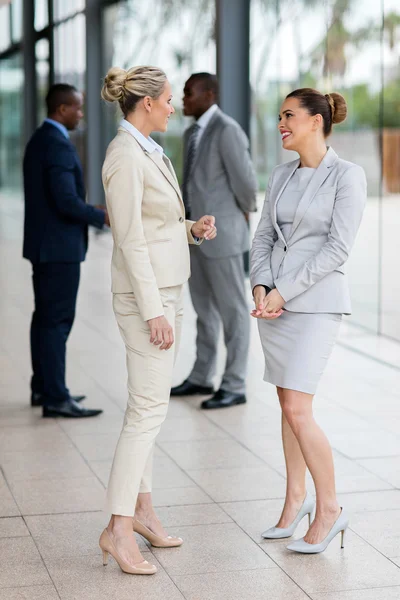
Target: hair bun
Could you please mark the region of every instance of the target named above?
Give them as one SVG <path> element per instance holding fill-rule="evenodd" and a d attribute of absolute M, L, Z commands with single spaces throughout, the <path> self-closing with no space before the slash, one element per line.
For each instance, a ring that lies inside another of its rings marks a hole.
<path fill-rule="evenodd" d="M 347 104 L 345 98 L 341 94 L 333 92 L 325 95 L 331 107 L 332 117 L 332 123 L 337 124 L 342 122 L 346 119 L 347 115 Z"/>
<path fill-rule="evenodd" d="M 105 77 L 101 95 L 104 100 L 110 102 L 120 101 L 124 95 L 125 91 L 125 86 L 128 75 L 127 71 L 119 67 L 110 68 Z"/>

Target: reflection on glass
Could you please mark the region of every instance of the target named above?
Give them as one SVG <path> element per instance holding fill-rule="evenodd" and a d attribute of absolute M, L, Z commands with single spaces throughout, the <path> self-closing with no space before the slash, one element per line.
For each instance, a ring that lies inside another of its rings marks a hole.
<path fill-rule="evenodd" d="M 179 178 L 182 170 L 182 154 L 181 139 L 183 131 L 188 124 L 182 115 L 181 104 L 184 83 L 191 73 L 197 71 L 216 71 L 216 49 L 214 36 L 215 26 L 215 0 L 188 0 L 184 2 L 180 0 L 159 0 L 147 3 L 136 0 L 126 0 L 106 8 L 104 12 L 104 37 L 103 41 L 104 55 L 104 73 L 113 65 L 129 68 L 136 65 L 150 64 L 158 66 L 165 70 L 171 83 L 174 97 L 173 104 L 177 111 L 170 122 L 168 133 L 156 137 L 158 142 L 162 144 L 175 166 Z M 115 134 L 117 117 L 114 107 L 105 107 L 108 142 Z"/>
<path fill-rule="evenodd" d="M 60 21 L 69 17 L 85 9 L 85 0 L 68 0 L 68 2 L 65 0 L 53 0 L 54 14 L 54 21 Z"/>
<path fill-rule="evenodd" d="M 383 183 L 382 212 L 382 245 L 381 268 L 381 332 L 400 341 L 400 254 L 398 250 L 398 241 L 400 222 L 400 6 L 398 0 L 384 0 L 384 42 L 383 65 L 383 117 L 382 146 L 383 152 L 382 161 Z"/>
<path fill-rule="evenodd" d="M 283 151 L 277 131 L 277 119 L 280 103 L 287 93 L 298 87 L 314 87 L 325 93 L 335 91 L 343 94 L 348 102 L 349 117 L 342 125 L 337 126 L 329 142 L 341 157 L 361 165 L 367 173 L 369 198 L 364 220 L 348 266 L 353 304 L 353 321 L 377 332 L 379 324 L 379 213 L 381 173 L 380 139 L 381 49 L 380 41 L 382 18 L 381 3 L 358 0 L 300 0 L 271 2 L 267 0 L 251 0 L 251 82 L 253 93 L 252 132 L 252 146 L 261 186 L 265 187 L 267 179 L 274 165 L 294 158 L 296 154 Z"/>
<path fill-rule="evenodd" d="M 35 0 L 35 9 L 34 26 L 36 31 L 40 31 L 45 28 L 48 24 L 48 0 Z"/>
<path fill-rule="evenodd" d="M 4 188 L 11 189 L 20 188 L 22 184 L 21 177 L 21 169 L 23 149 L 22 137 L 23 97 L 23 76 L 22 57 L 19 53 L 11 57 L 0 60 L 0 188 Z"/>
<path fill-rule="evenodd" d="M 7 49 L 11 44 L 10 19 L 10 6 L 0 6 L 0 52 Z"/>
<path fill-rule="evenodd" d="M 38 115 L 37 122 L 40 124 L 46 116 L 45 98 L 49 87 L 49 43 L 48 39 L 44 38 L 37 42 L 35 47 L 36 65 L 37 89 L 37 107 Z"/>
<path fill-rule="evenodd" d="M 13 42 L 20 42 L 22 35 L 22 0 L 12 0 L 11 8 L 12 18 L 12 36 Z"/>
<path fill-rule="evenodd" d="M 86 59 L 86 34 L 85 15 L 79 14 L 72 18 L 58 25 L 54 29 L 54 50 L 55 82 L 67 83 L 74 86 L 80 91 L 84 91 L 85 83 Z M 75 132 L 71 133 L 71 138 L 76 146 L 85 171 L 85 123 L 81 122 L 79 129 Z"/>

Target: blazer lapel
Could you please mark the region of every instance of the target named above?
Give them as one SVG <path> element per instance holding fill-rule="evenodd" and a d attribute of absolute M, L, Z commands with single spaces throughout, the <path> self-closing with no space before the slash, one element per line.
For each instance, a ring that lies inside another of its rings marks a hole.
<path fill-rule="evenodd" d="M 177 193 L 180 200 L 182 201 L 181 193 L 180 189 L 175 173 L 174 173 L 172 165 L 169 160 L 164 154 L 163 158 L 160 153 L 156 150 L 151 153 L 148 152 L 144 149 L 145 154 L 149 157 L 160 170 L 164 176 L 174 188 Z"/>
<path fill-rule="evenodd" d="M 277 219 L 277 205 L 280 198 L 290 179 L 295 171 L 299 167 L 300 159 L 287 166 L 289 167 L 288 172 L 284 174 L 284 178 L 277 195 L 274 201 L 272 211 L 272 219 L 274 227 L 279 237 L 283 242 L 286 246 L 286 241 L 278 224 Z"/>
<path fill-rule="evenodd" d="M 298 205 L 293 222 L 289 238 L 290 239 L 299 225 L 314 198 L 316 194 L 330 173 L 331 168 L 338 158 L 332 148 L 328 148 L 328 151 L 318 167 L 307 187 Z"/>

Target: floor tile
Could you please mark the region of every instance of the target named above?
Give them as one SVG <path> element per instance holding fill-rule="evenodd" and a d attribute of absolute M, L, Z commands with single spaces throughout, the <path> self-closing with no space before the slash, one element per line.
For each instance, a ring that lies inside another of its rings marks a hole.
<path fill-rule="evenodd" d="M 356 493 L 339 494 L 339 500 L 342 506 L 344 506 L 351 513 L 366 511 L 378 511 L 395 510 L 400 507 L 400 490 L 388 490 L 386 491 L 374 491 L 367 493 L 360 492 Z"/>
<path fill-rule="evenodd" d="M 157 510 L 157 515 L 164 527 L 168 528 L 185 526 L 190 525 L 200 525 L 224 523 L 233 521 L 220 507 L 215 504 L 204 504 L 202 505 L 170 506 L 166 507 L 159 507 Z"/>
<path fill-rule="evenodd" d="M 277 568 L 273 568 L 265 570 L 253 570 L 224 573 L 224 572 L 182 576 L 173 576 L 174 581 L 182 592 L 187 600 L 264 600 L 268 597 L 272 600 L 305 600 L 309 598 L 287 575 Z"/>
<path fill-rule="evenodd" d="M 163 442 L 159 443 L 160 447 L 181 467 L 186 470 L 193 469 L 210 469 L 236 467 L 240 466 L 245 467 L 255 466 L 264 464 L 261 460 L 234 440 L 214 440 L 212 441 L 176 442 Z"/>
<path fill-rule="evenodd" d="M 99 555 L 100 550 L 98 545 L 99 537 L 108 521 L 107 517 L 101 512 L 94 513 L 82 513 L 25 517 L 30 532 L 36 543 L 45 562 L 50 559 L 72 558 L 79 555 Z M 141 549 L 147 550 L 146 544 L 137 536 Z"/>
<path fill-rule="evenodd" d="M 50 449 L 25 452 L 7 452 L 2 454 L 1 463 L 4 472 L 9 482 L 23 481 L 37 479 L 61 479 L 83 477 L 89 477 L 93 474 L 85 461 L 74 447 L 66 449 L 54 451 Z"/>
<path fill-rule="evenodd" d="M 0 473 L 0 517 L 16 516 L 21 514 L 20 513 L 19 509 L 5 480 L 1 472 Z"/>
<path fill-rule="evenodd" d="M 144 558 L 159 567 L 158 573 L 151 576 L 134 576 L 123 573 L 110 556 L 108 567 L 103 567 L 101 555 L 97 557 L 87 556 L 71 559 L 55 561 L 51 560 L 46 563 L 54 583 L 62 600 L 159 600 L 163 599 L 174 600 L 184 600 L 184 597 L 159 564 L 150 553 L 146 551 Z"/>
<path fill-rule="evenodd" d="M 0 539 L 0 554 L 1 558 L 0 581 L 0 588 L 7 587 L 28 586 L 46 584 L 52 583 L 32 538 L 28 537 L 17 537 L 15 538 L 6 538 Z"/>
<path fill-rule="evenodd" d="M 163 424 L 160 433 L 157 438 L 158 443 L 166 441 L 170 441 L 174 442 L 181 441 L 193 441 L 219 439 L 229 438 L 229 434 L 221 429 L 201 415 L 195 413 L 194 417 L 174 418 L 168 418 Z"/>
<path fill-rule="evenodd" d="M 193 485 L 192 487 L 157 489 L 153 489 L 152 494 L 153 503 L 154 507 L 167 506 L 190 505 L 212 503 L 213 502 L 209 495 L 208 495 L 197 486 Z"/>
<path fill-rule="evenodd" d="M 53 585 L 45 585 L 41 586 L 35 586 L 0 589 L 0 600 L 59 600 L 59 597 L 55 588 Z"/>
<path fill-rule="evenodd" d="M 114 455 L 120 432 L 94 434 L 72 435 L 73 442 L 80 453 L 87 461 L 106 460 L 112 460 Z"/>
<path fill-rule="evenodd" d="M 188 473 L 193 480 L 216 502 L 223 502 L 260 499 L 265 498 L 281 498 L 285 496 L 286 484 L 285 479 L 267 466 L 242 468 L 189 470 Z"/>
<path fill-rule="evenodd" d="M 313 600 L 399 600 L 400 596 L 400 587 L 383 587 L 381 588 L 354 590 L 347 592 L 340 592 L 316 594 L 311 595 Z"/>
<path fill-rule="evenodd" d="M 102 510 L 104 505 L 105 492 L 103 487 L 95 477 L 86 478 L 43 480 L 15 481 L 11 485 L 11 489 L 22 514 L 27 515 L 89 511 Z"/>
<path fill-rule="evenodd" d="M 186 527 L 180 528 L 180 536 L 184 539 L 184 543 L 181 547 L 172 549 L 153 549 L 154 553 L 170 576 L 200 573 L 217 573 L 225 571 L 247 570 L 269 568 L 276 566 L 259 547 L 235 524 L 217 524 Z"/>
<path fill-rule="evenodd" d="M 386 556 L 391 557 L 400 556 L 400 508 L 397 510 L 370 512 L 357 514 L 353 514 L 351 518 L 351 528 L 359 535 Z"/>
<path fill-rule="evenodd" d="M 378 430 L 367 435 L 362 431 L 355 431 L 350 435 L 344 434 L 339 430 L 335 433 L 331 433 L 329 437 L 332 447 L 338 450 L 345 455 L 351 458 L 363 458 L 378 457 L 395 456 L 399 455 L 400 447 L 400 437 L 388 432 Z"/>
<path fill-rule="evenodd" d="M 358 463 L 370 471 L 397 488 L 400 488 L 400 454 L 399 456 L 380 458 L 374 458 L 359 460 Z M 399 449 L 400 451 L 400 444 Z"/>
<path fill-rule="evenodd" d="M 400 586 L 400 569 L 376 550 L 350 531 L 347 536 L 345 550 L 340 550 L 340 541 L 339 536 L 333 541 L 324 553 L 313 556 L 295 554 L 286 549 L 286 544 L 274 544 L 262 547 L 290 577 L 307 593 L 342 591 L 364 588 L 373 588 L 385 586 Z"/>
<path fill-rule="evenodd" d="M 30 535 L 28 530 L 22 517 L 13 517 L 9 518 L 8 517 L 4 518 L 0 518 L 0 538 L 19 537 L 26 536 Z"/>

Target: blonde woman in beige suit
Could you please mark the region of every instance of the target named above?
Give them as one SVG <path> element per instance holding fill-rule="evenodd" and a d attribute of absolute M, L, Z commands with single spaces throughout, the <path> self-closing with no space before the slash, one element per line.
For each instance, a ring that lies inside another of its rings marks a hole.
<path fill-rule="evenodd" d="M 153 452 L 156 437 L 167 414 L 173 366 L 179 343 L 182 314 L 182 287 L 191 275 L 188 244 L 199 244 L 216 236 L 215 219 L 211 216 L 204 216 L 196 222 L 185 220 L 185 210 L 174 169 L 162 149 L 150 136 L 153 131 L 166 132 L 170 116 L 174 113 L 170 85 L 164 72 L 154 67 L 138 67 L 127 70 L 113 68 L 107 73 L 102 92 L 103 99 L 109 102 L 118 102 L 124 116 L 116 136 L 108 147 L 103 169 L 103 181 L 113 237 L 112 276 L 113 306 L 120 332 L 126 346 L 129 396 L 123 427 L 114 457 L 107 493 L 108 508 L 112 516 L 100 539 L 105 564 L 110 553 L 124 572 L 132 574 L 153 574 L 158 569 L 143 559 L 133 533 L 138 532 L 156 547 L 174 547 L 182 544 L 182 538 L 168 536 L 155 514 L 151 501 Z"/>

